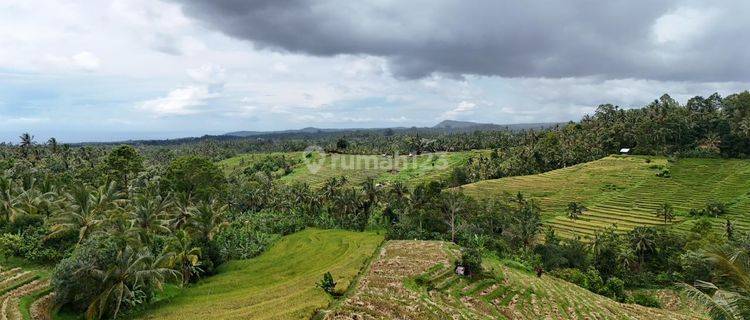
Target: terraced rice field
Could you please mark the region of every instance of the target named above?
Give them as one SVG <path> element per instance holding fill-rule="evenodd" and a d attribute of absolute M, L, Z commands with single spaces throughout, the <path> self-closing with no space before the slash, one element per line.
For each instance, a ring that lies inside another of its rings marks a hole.
<path fill-rule="evenodd" d="M 729 204 L 728 216 L 713 220 L 715 225 L 719 229 L 726 218 L 732 219 L 739 230 L 750 230 L 750 201 L 747 196 L 750 189 L 750 161 L 717 159 L 682 159 L 670 164 L 664 158 L 656 158 L 647 163 L 646 157 L 632 156 L 612 156 L 599 160 L 537 175 L 507 178 L 480 182 L 464 186 L 465 193 L 479 198 L 495 196 L 505 191 L 514 193 L 519 191 L 539 200 L 545 217 L 545 223 L 551 226 L 563 237 L 581 236 L 590 238 L 605 228 L 612 227 L 621 232 L 626 232 L 637 226 L 651 226 L 665 224 L 655 214 L 657 207 L 664 203 L 672 204 L 679 216 L 674 221 L 682 229 L 688 229 L 692 222 L 688 220 L 687 213 L 691 208 L 702 209 L 708 201 L 719 201 Z M 588 208 L 578 220 L 571 220 L 565 216 L 565 205 L 572 201 L 581 202 Z M 656 177 L 659 165 L 671 170 L 671 178 Z"/>
<path fill-rule="evenodd" d="M 340 291 L 346 290 L 352 280 L 382 242 L 383 237 L 377 234 L 334 230 L 308 229 L 283 238 L 270 249 L 258 257 L 249 260 L 231 261 L 221 266 L 218 274 L 185 289 L 175 297 L 156 306 L 140 318 L 145 319 L 305 319 L 312 316 L 316 310 L 326 307 L 332 300 L 328 295 L 315 286 L 325 272 L 331 272 L 337 284 L 336 289 Z"/>
<path fill-rule="evenodd" d="M 628 304 L 622 304 L 595 294 L 562 280 L 547 276 L 539 277 L 509 268 L 496 259 L 486 259 L 485 269 L 491 270 L 490 274 L 473 279 L 456 276 L 453 272 L 453 262 L 458 253 L 453 245 L 443 242 L 417 241 L 388 241 L 359 284 L 354 294 L 325 313 L 324 319 L 529 319 L 705 319 L 702 313 L 686 314 L 668 310 L 649 308 Z M 415 281 L 417 276 L 427 282 L 420 285 Z"/>
<path fill-rule="evenodd" d="M 281 181 L 290 183 L 301 182 L 307 183 L 312 187 L 320 187 L 329 178 L 345 176 L 351 184 L 356 185 L 364 181 L 369 177 L 384 183 L 399 181 L 411 186 L 421 183 L 448 178 L 454 167 L 464 165 L 472 155 L 484 151 L 473 151 L 469 152 L 445 152 L 415 156 L 401 155 L 394 158 L 380 155 L 351 155 L 329 154 L 321 161 L 319 169 L 312 172 L 304 162 L 295 166 L 293 172 L 281 178 Z M 266 157 L 270 153 L 257 153 L 253 154 L 243 154 L 220 162 L 219 164 L 226 173 L 230 174 L 236 170 L 240 170 Z M 303 159 L 303 152 L 290 152 L 288 153 L 272 153 L 276 155 L 283 155 L 292 159 Z"/>
<path fill-rule="evenodd" d="M 29 319 L 40 320 L 49 319 L 49 305 L 45 306 L 39 304 L 34 313 L 30 313 L 28 306 L 22 307 L 22 300 L 33 302 L 37 298 L 45 294 L 50 290 L 49 281 L 40 277 L 40 275 L 33 271 L 25 271 L 20 268 L 15 268 L 7 269 L 0 268 L 0 320 L 16 320 Z"/>

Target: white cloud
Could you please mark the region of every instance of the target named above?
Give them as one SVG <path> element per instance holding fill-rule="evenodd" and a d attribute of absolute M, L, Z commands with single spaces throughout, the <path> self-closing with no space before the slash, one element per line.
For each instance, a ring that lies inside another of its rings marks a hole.
<path fill-rule="evenodd" d="M 281 62 L 277 62 L 273 64 L 272 69 L 277 72 L 283 74 L 289 73 L 290 71 L 289 66 Z"/>
<path fill-rule="evenodd" d="M 419 80 L 394 79 L 385 58 L 358 54 L 323 57 L 260 48 L 211 30 L 183 13 L 180 4 L 170 1 L 136 0 L 84 0 L 70 1 L 48 0 L 0 0 L 0 113 L 0 129 L 62 131 L 83 128 L 92 130 L 153 131 L 190 131 L 197 135 L 230 129 L 271 130 L 309 125 L 339 127 L 404 125 L 432 125 L 438 117 L 505 123 L 578 119 L 601 103 L 616 103 L 626 107 L 642 105 L 666 92 L 684 102 L 689 95 L 710 95 L 714 90 L 724 94 L 748 89 L 748 83 L 708 82 L 701 80 L 682 82 L 630 79 L 606 80 L 595 77 L 558 78 L 504 78 L 489 76 L 467 76 L 461 79 L 438 73 Z M 649 56 L 655 52 L 668 52 L 667 59 L 682 59 L 698 48 L 721 48 L 710 41 L 716 33 L 714 26 L 742 27 L 731 19 L 719 19 L 725 13 L 720 5 L 715 9 L 677 9 L 667 12 L 659 21 L 646 24 L 644 47 L 637 51 Z M 740 66 L 746 60 L 742 55 L 731 57 L 721 54 Z"/>
<path fill-rule="evenodd" d="M 699 37 L 705 33 L 712 21 L 716 15 L 716 10 L 700 10 L 693 8 L 682 7 L 658 18 L 653 26 L 653 30 L 656 41 L 661 44 L 685 44 Z"/>
<path fill-rule="evenodd" d="M 20 125 L 37 124 L 47 122 L 51 119 L 47 118 L 41 117 L 22 117 L 6 118 L 0 117 L 0 123 L 7 125 Z"/>
<path fill-rule="evenodd" d="M 94 71 L 99 68 L 100 64 L 100 59 L 93 54 L 87 51 L 83 51 L 72 56 L 72 61 L 75 66 L 86 71 Z"/>
<path fill-rule="evenodd" d="M 223 67 L 215 65 L 209 64 L 193 69 L 188 69 L 187 72 L 188 76 L 194 81 L 201 83 L 214 85 L 219 84 L 223 84 L 226 80 L 226 71 Z"/>
<path fill-rule="evenodd" d="M 201 107 L 206 106 L 209 100 L 218 96 L 211 92 L 207 86 L 187 86 L 170 91 L 166 97 L 146 101 L 141 104 L 139 108 L 153 113 L 158 116 L 181 115 L 188 115 L 200 113 L 204 111 Z"/>
<path fill-rule="evenodd" d="M 461 101 L 455 108 L 448 111 L 442 114 L 441 118 L 446 119 L 454 119 L 460 117 L 464 115 L 473 113 L 477 105 L 476 103 L 465 101 Z"/>

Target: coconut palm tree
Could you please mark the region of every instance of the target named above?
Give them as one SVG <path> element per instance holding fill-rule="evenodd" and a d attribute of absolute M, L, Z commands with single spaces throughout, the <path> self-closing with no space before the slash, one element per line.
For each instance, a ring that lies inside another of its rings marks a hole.
<path fill-rule="evenodd" d="M 171 226 L 176 230 L 182 229 L 187 226 L 188 226 L 194 214 L 194 210 L 192 206 L 192 201 L 190 195 L 187 193 L 177 193 L 174 198 L 173 209 L 174 214 L 171 222 Z"/>
<path fill-rule="evenodd" d="M 586 209 L 583 205 L 578 202 L 570 202 L 567 207 L 568 213 L 568 217 L 573 220 L 575 220 L 579 218 L 583 213 Z"/>
<path fill-rule="evenodd" d="M 59 150 L 59 145 L 57 140 L 53 137 L 52 137 L 48 140 L 47 144 L 49 147 L 52 154 L 57 154 Z"/>
<path fill-rule="evenodd" d="M 170 200 L 162 197 L 160 195 L 154 196 L 136 195 L 132 202 L 132 214 L 134 227 L 137 228 L 140 239 L 143 243 L 150 246 L 152 242 L 152 236 L 160 234 L 166 234 L 171 231 L 167 226 L 168 222 L 167 212 L 171 205 Z"/>
<path fill-rule="evenodd" d="M 17 199 L 17 187 L 10 178 L 8 179 L 0 175 L 0 214 L 6 222 L 11 220 L 11 217 L 15 216 L 16 211 Z"/>
<path fill-rule="evenodd" d="M 656 210 L 656 216 L 664 219 L 664 223 L 666 224 L 673 220 L 675 216 L 675 212 L 674 209 L 671 204 L 666 203 L 662 203 Z"/>
<path fill-rule="evenodd" d="M 123 208 L 118 207 L 110 211 L 108 217 L 103 221 L 102 228 L 100 228 L 95 232 L 105 234 L 123 247 L 128 244 L 136 246 L 136 245 L 140 244 L 140 237 L 138 231 L 134 226 L 134 220 L 130 212 L 128 212 Z"/>
<path fill-rule="evenodd" d="M 638 269 L 640 270 L 644 264 L 645 254 L 653 250 L 656 244 L 655 237 L 653 229 L 645 227 L 637 227 L 627 234 L 629 235 L 631 245 L 637 255 L 638 255 L 639 259 Z"/>
<path fill-rule="evenodd" d="M 210 200 L 201 202 L 195 209 L 194 216 L 191 222 L 190 227 L 196 236 L 203 241 L 211 241 L 215 235 L 229 225 L 225 220 L 225 215 L 227 211 L 227 205 L 222 205 L 215 199 Z"/>
<path fill-rule="evenodd" d="M 364 193 L 364 207 L 365 213 L 369 216 L 373 207 L 377 204 L 379 197 L 380 190 L 380 186 L 376 185 L 374 180 L 372 177 L 368 177 L 361 185 L 362 189 Z"/>
<path fill-rule="evenodd" d="M 34 142 L 34 136 L 27 132 L 22 134 L 19 138 L 20 142 L 19 146 L 23 156 L 23 158 L 28 158 L 29 153 L 29 149 L 33 148 Z"/>
<path fill-rule="evenodd" d="M 191 278 L 201 272 L 200 261 L 201 249 L 196 247 L 192 246 L 192 242 L 188 234 L 185 230 L 178 230 L 174 235 L 168 244 L 164 248 L 163 253 L 168 256 L 172 266 L 180 273 L 182 282 L 184 284 L 190 281 Z"/>
<path fill-rule="evenodd" d="M 61 210 L 60 214 L 51 218 L 52 228 L 49 237 L 54 237 L 60 234 L 73 230 L 78 231 L 78 245 L 90 236 L 105 219 L 109 212 L 117 208 L 118 202 L 122 202 L 121 195 L 116 191 L 114 183 L 111 183 L 94 190 L 85 185 L 74 185 L 66 196 L 70 206 Z"/>
<path fill-rule="evenodd" d="M 135 249 L 127 245 L 123 250 L 119 251 L 115 260 L 111 265 L 101 268 L 94 266 L 86 266 L 77 271 L 89 274 L 99 281 L 99 286 L 90 289 L 98 291 L 94 298 L 88 305 L 86 312 L 86 319 L 100 319 L 104 317 L 117 318 L 123 306 L 132 306 L 140 303 L 139 298 L 143 292 L 144 288 L 152 287 L 161 290 L 167 276 L 179 276 L 176 271 L 167 267 L 167 256 L 153 256 L 146 247 Z"/>
<path fill-rule="evenodd" d="M 390 193 L 394 196 L 395 200 L 401 203 L 405 200 L 408 199 L 409 194 L 409 190 L 404 183 L 400 181 L 395 181 L 390 191 Z"/>
<path fill-rule="evenodd" d="M 720 288 L 711 282 L 697 281 L 693 286 L 686 284 L 680 285 L 691 297 L 705 306 L 713 319 L 731 320 L 748 319 L 750 315 L 750 252 L 747 247 L 739 246 L 733 249 L 713 247 L 705 252 L 706 258 L 711 261 L 719 272 L 719 277 L 728 284 L 728 288 Z"/>

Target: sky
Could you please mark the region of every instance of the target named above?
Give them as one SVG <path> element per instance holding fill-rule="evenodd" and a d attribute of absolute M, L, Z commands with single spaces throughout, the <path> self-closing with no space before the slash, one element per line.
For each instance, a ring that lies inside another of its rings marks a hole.
<path fill-rule="evenodd" d="M 250 130 L 262 131 L 316 127 L 332 128 L 430 126 L 447 119 L 497 123 L 502 124 L 577 120 L 600 104 L 611 103 L 625 108 L 640 107 L 666 93 L 683 103 L 692 96 L 725 95 L 750 89 L 750 1 L 590 1 L 391 0 L 249 1 L 227 0 L 4 0 L 0 2 L 0 141 L 16 141 L 19 134 L 29 131 L 41 142 L 52 136 L 63 142 L 169 138 Z"/>

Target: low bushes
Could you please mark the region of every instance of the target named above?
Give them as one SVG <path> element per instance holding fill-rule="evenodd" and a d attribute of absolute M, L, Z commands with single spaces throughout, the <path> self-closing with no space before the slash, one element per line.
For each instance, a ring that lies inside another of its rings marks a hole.
<path fill-rule="evenodd" d="M 634 292 L 632 298 L 633 298 L 633 302 L 639 305 L 648 307 L 659 308 L 661 307 L 661 303 L 659 299 L 653 295 L 649 294 L 645 292 Z"/>

